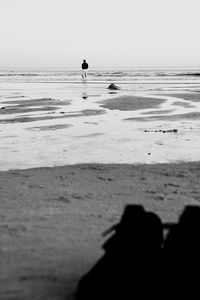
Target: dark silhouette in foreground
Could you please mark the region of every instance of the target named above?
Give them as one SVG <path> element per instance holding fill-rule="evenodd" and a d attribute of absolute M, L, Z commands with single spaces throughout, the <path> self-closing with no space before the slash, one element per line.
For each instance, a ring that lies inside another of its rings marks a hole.
<path fill-rule="evenodd" d="M 163 271 L 170 276 L 169 277 L 168 284 L 170 288 L 171 293 L 168 293 L 169 296 L 173 295 L 178 298 L 187 299 L 200 299 L 200 287 L 199 283 L 200 261 L 200 206 L 187 206 L 181 216 L 177 225 L 172 226 L 168 233 L 163 250 L 164 263 Z M 171 292 L 174 291 L 174 294 Z"/>
<path fill-rule="evenodd" d="M 175 297 L 185 299 L 200 299 L 200 289 L 198 285 L 199 278 L 198 273 L 200 269 L 199 257 L 200 253 L 200 207 L 194 206 L 187 206 L 181 216 L 179 220 L 178 224 L 163 224 L 158 216 L 154 213 L 145 211 L 143 207 L 138 205 L 128 205 L 125 210 L 121 219 L 120 223 L 105 232 L 105 235 L 113 233 L 113 235 L 104 243 L 103 247 L 105 254 L 96 264 L 80 281 L 77 288 L 76 299 L 81 300 L 85 299 L 90 300 L 115 299 L 121 297 L 121 299 L 145 299 L 153 297 L 155 299 L 171 299 Z"/>

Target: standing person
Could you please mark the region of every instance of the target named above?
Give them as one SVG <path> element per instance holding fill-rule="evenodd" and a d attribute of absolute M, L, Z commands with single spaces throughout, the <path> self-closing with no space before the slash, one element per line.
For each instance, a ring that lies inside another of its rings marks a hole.
<path fill-rule="evenodd" d="M 83 83 L 86 83 L 87 78 L 87 74 L 88 64 L 84 58 L 82 65 L 82 77 Z"/>

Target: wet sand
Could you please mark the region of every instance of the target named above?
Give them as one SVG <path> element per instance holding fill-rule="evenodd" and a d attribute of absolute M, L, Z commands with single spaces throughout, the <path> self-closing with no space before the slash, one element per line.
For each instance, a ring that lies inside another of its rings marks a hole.
<path fill-rule="evenodd" d="M 89 109 L 78 111 L 68 113 L 64 110 L 65 106 L 71 105 L 71 101 L 62 101 L 58 99 L 42 98 L 43 99 L 19 100 L 5 101 L 1 102 L 0 115 L 6 116 L 4 117 L 6 118 L 0 119 L 0 124 L 21 123 L 27 122 L 44 121 L 56 119 L 62 119 L 74 117 L 78 117 L 94 115 L 105 113 L 103 109 L 95 110 Z M 9 115 L 16 115 L 12 118 L 7 117 Z M 40 111 L 42 114 L 40 117 L 38 114 Z M 48 111 L 48 115 L 44 113 Z"/>
<path fill-rule="evenodd" d="M 169 121 L 190 120 L 200 120 L 200 112 L 191 112 L 193 113 L 177 114 L 171 115 L 153 116 L 145 117 L 127 118 L 123 120 L 132 121 L 138 121 L 142 122 L 153 121 Z M 155 114 L 155 112 L 152 113 Z M 158 113 L 159 115 L 159 112 Z"/>
<path fill-rule="evenodd" d="M 199 91 L 197 92 L 192 92 L 194 93 L 188 92 L 183 92 L 185 93 L 178 92 L 176 93 L 172 92 L 168 94 L 164 94 L 172 97 L 174 97 L 184 99 L 184 100 L 194 102 L 200 102 L 200 93 Z"/>
<path fill-rule="evenodd" d="M 112 225 L 119 221 L 125 205 L 138 203 L 143 205 L 147 210 L 156 211 L 165 222 L 175 222 L 186 204 L 199 204 L 200 194 L 199 178 L 200 174 L 200 163 L 183 163 L 179 164 L 131 165 L 108 165 L 92 164 L 50 168 L 45 168 L 22 170 L 14 170 L 0 173 L 0 186 L 1 200 L 0 223 L 1 230 L 0 262 L 1 266 L 0 277 L 0 300 L 16 299 L 25 300 L 34 299 L 41 300 L 46 299 L 50 300 L 73 299 L 72 295 L 75 291 L 78 280 L 84 273 L 88 271 L 103 253 L 101 246 L 103 242 L 102 233 Z"/>
<path fill-rule="evenodd" d="M 82 93 L 66 97 L 67 89 L 60 86 L 52 93 L 52 86 L 48 85 L 45 90 L 38 94 L 37 86 L 29 91 L 30 86 L 26 86 L 27 90 L 19 92 L 14 96 L 14 91 L 7 93 L 5 97 L 1 96 L 0 109 L 0 151 L 1 155 L 0 164 L 0 170 L 28 168 L 44 166 L 51 166 L 81 163 L 140 163 L 175 162 L 180 160 L 187 161 L 196 161 L 200 159 L 199 149 L 200 105 L 198 92 L 173 92 L 165 94 L 160 91 L 139 91 L 131 92 L 120 90 L 114 95 L 109 93 L 106 89 L 99 95 L 95 94 L 92 85 L 83 92 L 87 94 L 87 100 L 82 98 Z M 176 129 L 176 134 L 163 135 L 162 132 L 169 132 Z"/>
<path fill-rule="evenodd" d="M 128 96 L 124 95 L 126 96 L 122 96 L 107 100 L 105 100 L 98 103 L 104 103 L 100 105 L 100 107 L 107 108 L 112 110 L 115 109 L 125 111 L 129 111 L 145 109 L 152 108 L 159 108 L 160 105 L 166 101 L 163 99 L 154 98 L 148 97 L 132 96 Z"/>

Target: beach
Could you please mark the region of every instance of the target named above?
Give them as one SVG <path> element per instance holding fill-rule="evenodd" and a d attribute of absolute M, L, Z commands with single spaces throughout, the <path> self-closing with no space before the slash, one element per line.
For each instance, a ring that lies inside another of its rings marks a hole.
<path fill-rule="evenodd" d="M 132 165 L 126 164 L 95 164 L 10 171 L 0 173 L 1 211 L 0 219 L 1 233 L 1 265 L 0 280 L 1 284 L 0 299 L 71 299 L 79 279 L 88 271 L 103 254 L 101 247 L 104 240 L 101 233 L 119 221 L 126 204 L 142 204 L 147 210 L 156 212 L 164 222 L 175 222 L 186 204 L 199 204 L 200 190 L 199 183 L 200 163 L 184 163 L 180 164 Z"/>
<path fill-rule="evenodd" d="M 122 72 L 115 72 L 115 83 L 120 86 L 120 91 L 108 91 L 107 86 L 114 73 L 104 72 L 102 81 L 98 81 L 101 72 L 89 75 L 94 79 L 85 86 L 75 80 L 78 73 L 73 72 L 68 81 L 64 81 L 64 75 L 54 78 L 55 74 L 37 76 L 33 74 L 2 77 L 0 83 L 0 197 L 1 204 L 0 217 L 0 254 L 1 265 L 0 278 L 0 299 L 39 300 L 46 299 L 50 300 L 73 299 L 78 281 L 95 263 L 104 253 L 101 247 L 104 241 L 101 233 L 118 222 L 127 204 L 140 204 L 150 211 L 156 212 L 164 222 L 176 222 L 181 212 L 187 204 L 198 205 L 200 192 L 199 182 L 200 168 L 199 136 L 200 120 L 200 82 L 197 75 L 192 76 L 185 72 L 183 76 L 168 72 L 165 83 L 159 71 L 158 78 L 147 72 L 136 73 L 128 71 L 121 80 Z"/>

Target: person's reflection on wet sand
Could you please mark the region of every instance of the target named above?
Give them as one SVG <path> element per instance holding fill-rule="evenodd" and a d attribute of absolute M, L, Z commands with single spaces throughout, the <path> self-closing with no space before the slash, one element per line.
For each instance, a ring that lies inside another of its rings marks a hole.
<path fill-rule="evenodd" d="M 88 92 L 84 91 L 82 93 L 82 99 L 86 100 L 88 97 L 87 93 Z"/>
<path fill-rule="evenodd" d="M 82 99 L 86 100 L 88 97 L 87 91 L 86 88 L 86 83 L 83 83 L 82 97 Z"/>

